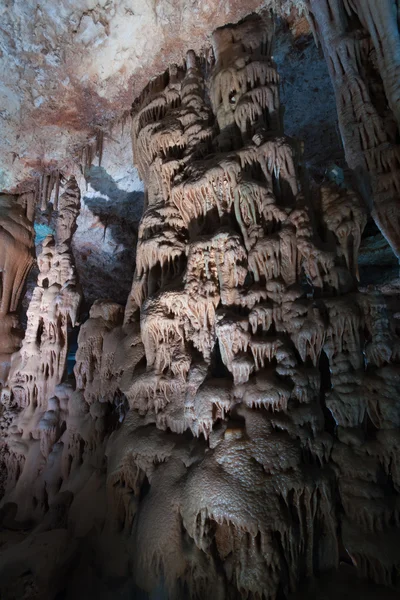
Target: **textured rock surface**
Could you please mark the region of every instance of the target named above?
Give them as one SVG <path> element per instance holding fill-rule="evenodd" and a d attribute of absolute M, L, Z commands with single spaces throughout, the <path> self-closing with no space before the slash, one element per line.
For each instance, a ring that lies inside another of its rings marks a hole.
<path fill-rule="evenodd" d="M 133 596 L 137 589 L 171 598 L 279 598 L 304 591 L 308 598 L 330 597 L 329 575 L 344 561 L 335 585 L 363 593 L 356 575 L 398 590 L 398 408 L 400 343 L 387 301 L 394 289 L 357 289 L 358 254 L 368 217 L 361 200 L 352 190 L 327 181 L 307 192 L 301 147 L 283 133 L 278 74 L 272 58 L 273 22 L 253 17 L 238 25 L 217 29 L 212 38 L 215 59 L 211 62 L 188 52 L 185 66 L 172 65 L 164 74 L 152 80 L 135 103 L 132 124 L 134 158 L 144 185 L 144 212 L 137 231 L 136 268 L 126 307 L 109 300 L 96 300 L 79 332 L 74 378 L 65 376 L 69 332 L 75 324 L 81 297 L 70 247 L 82 196 L 74 177 L 63 183 L 58 205 L 43 206 L 55 233 L 42 241 L 38 281 L 29 306 L 27 332 L 20 352 L 14 355 L 8 386 L 2 389 L 3 532 L 1 593 L 5 598 L 74 596 L 91 587 L 101 599 L 117 589 L 121 597 Z M 80 215 L 82 232 L 100 229 L 104 251 L 120 236 L 123 246 L 134 246 L 136 233 L 107 221 L 107 204 L 121 208 L 133 187 L 140 191 L 133 170 L 120 164 L 116 150 L 85 171 L 88 187 Z M 79 232 L 73 243 L 78 256 L 90 238 Z M 373 597 L 390 597 L 391 591 L 368 586 Z M 108 288 L 103 288 L 87 283 L 91 296 Z M 321 165 L 309 158 L 317 176 L 321 177 Z M 90 226 L 89 212 L 100 218 Z"/>
<path fill-rule="evenodd" d="M 193 46 L 198 51 L 209 43 L 210 31 L 217 26 L 236 21 L 253 10 L 259 10 L 263 4 L 255 0 L 248 0 L 245 4 L 232 0 L 196 2 L 183 0 L 163 1 L 122 0 L 115 2 L 108 0 L 85 0 L 81 2 L 62 0 L 55 5 L 52 0 L 43 0 L 38 3 L 31 0 L 7 0 L 1 3 L 0 12 L 2 23 L 0 34 L 0 122 L 2 141 L 0 152 L 0 190 L 9 190 L 33 174 L 53 166 L 66 167 L 79 152 L 79 147 L 100 128 L 108 129 L 110 122 L 119 119 L 150 77 L 166 68 L 170 62 L 180 62 L 186 50 Z M 263 5 L 291 6 L 293 1 L 273 2 L 266 0 Z"/>
<path fill-rule="evenodd" d="M 282 19 L 276 33 L 274 56 L 280 74 L 281 100 L 284 107 L 285 129 L 286 133 L 304 142 L 304 161 L 311 174 L 320 179 L 325 176 L 327 169 L 332 169 L 336 165 L 345 169 L 344 156 L 338 125 L 335 100 L 332 90 L 327 66 L 321 51 L 317 48 L 306 18 L 304 17 L 292 23 Z"/>
<path fill-rule="evenodd" d="M 373 0 L 308 0 L 314 29 L 319 36 L 329 69 L 335 92 L 341 133 L 349 167 L 353 170 L 359 188 L 379 228 L 390 244 L 396 256 L 400 259 L 400 224 L 398 210 L 398 193 L 400 185 L 400 148 L 398 142 L 400 117 L 400 40 L 397 3 L 387 0 L 377 3 Z"/>
<path fill-rule="evenodd" d="M 134 103 L 132 117 L 119 120 L 105 138 L 101 131 L 67 169 L 58 164 L 41 176 L 35 193 L 2 197 L 3 268 L 1 326 L 16 322 L 22 284 L 31 261 L 33 218 L 38 252 L 35 286 L 30 283 L 26 331 L 20 350 L 13 354 L 7 384 L 2 387 L 0 409 L 0 596 L 5 600 L 97 597 L 240 600 L 356 597 L 393 599 L 400 591 L 399 407 L 400 375 L 399 281 L 392 277 L 393 256 L 358 194 L 350 188 L 335 125 L 333 98 L 321 100 L 321 87 L 327 86 L 327 69 L 312 43 L 306 20 L 291 12 L 280 26 L 277 61 L 283 68 L 283 87 L 273 58 L 275 24 L 267 13 L 213 31 L 211 53 L 188 52 L 148 84 Z M 75 46 L 95 47 L 105 23 L 98 5 L 81 17 L 85 27 Z M 280 92 L 286 99 L 290 134 L 303 127 L 310 150 L 285 133 Z M 322 132 L 329 131 L 327 149 L 310 108 L 298 101 L 295 91 L 315 102 Z M 383 83 L 395 115 L 396 89 L 383 77 L 387 62 L 380 60 Z M 345 150 L 354 123 L 341 119 Z M 314 63 L 316 88 L 306 84 Z M 370 269 L 387 265 L 379 281 Z M 364 105 L 353 104 L 365 126 Z M 353 12 L 361 3 L 349 0 L 344 8 Z M 378 180 L 393 185 L 378 169 Z M 137 171 L 131 164 L 129 135 Z M 83 305 L 79 274 L 87 297 Z M 22 259 L 7 264 L 9 253 Z M 165 5 L 154 6 L 157 16 Z"/>
<path fill-rule="evenodd" d="M 18 311 L 24 288 L 25 282 L 33 262 L 33 194 L 26 194 L 16 197 L 0 194 L 0 222 L 1 272 L 0 287 L 1 291 L 0 312 L 0 379 L 3 384 L 7 375 L 11 355 L 19 348 L 22 335 L 19 325 Z"/>

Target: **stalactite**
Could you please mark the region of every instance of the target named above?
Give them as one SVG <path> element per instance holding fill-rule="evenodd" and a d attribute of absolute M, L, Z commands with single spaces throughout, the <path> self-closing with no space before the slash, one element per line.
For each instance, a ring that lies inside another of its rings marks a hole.
<path fill-rule="evenodd" d="M 388 241 L 397 257 L 400 258 L 400 226 L 397 203 L 400 173 L 399 148 L 395 138 L 386 131 L 381 106 L 375 105 L 372 90 L 372 78 L 381 77 L 388 104 L 400 126 L 399 98 L 400 94 L 400 58 L 400 37 L 393 4 L 390 0 L 380 2 L 352 0 L 308 0 L 312 18 L 326 58 L 335 92 L 340 128 L 347 160 L 358 181 L 358 187 L 378 226 Z M 370 56 L 376 56 L 377 70 L 373 62 Z"/>
<path fill-rule="evenodd" d="M 92 165 L 94 157 L 98 157 L 98 166 L 101 167 L 102 160 L 104 147 L 104 131 L 100 129 L 94 134 L 94 141 L 92 138 L 86 145 L 82 147 L 81 151 L 80 160 L 80 166 L 82 174 L 85 176 Z"/>
<path fill-rule="evenodd" d="M 59 196 L 60 184 L 61 173 L 57 170 L 55 175 L 56 179 L 55 188 L 55 193 L 54 198 L 53 207 L 55 211 L 58 211 Z"/>
<path fill-rule="evenodd" d="M 148 476 L 151 490 L 134 521 L 134 544 L 142 549 L 134 565 L 138 582 L 150 590 L 161 573 L 168 573 L 166 583 L 171 595 L 179 595 L 179 581 L 187 583 L 194 598 L 223 585 L 243 596 L 275 598 L 280 584 L 287 592 L 295 590 L 300 577 L 314 574 L 316 551 L 320 570 L 338 564 L 332 499 L 332 473 L 327 465 L 333 441 L 324 433 L 320 406 L 318 365 L 329 331 L 323 295 L 331 296 L 340 257 L 341 233 L 329 252 L 317 238 L 297 173 L 297 155 L 281 131 L 278 78 L 269 53 L 271 30 L 250 19 L 237 27 L 218 30 L 213 38 L 216 61 L 210 80 L 210 96 L 220 131 L 215 140 L 216 156 L 203 158 L 200 147 L 205 138 L 198 135 L 199 112 L 186 113 L 187 99 L 192 97 L 191 108 L 204 111 L 206 138 L 210 116 L 200 103 L 202 89 L 193 54 L 189 52 L 186 76 L 174 68 L 154 86 L 149 86 L 135 107 L 132 129 L 134 152 L 149 193 L 149 205 L 140 224 L 136 274 L 125 320 L 134 320 L 138 310 L 147 368 L 140 368 L 124 389 L 134 416 L 136 410 L 142 416 L 134 422 L 128 418 L 108 451 L 121 464 L 110 478 L 126 478 L 126 465 L 131 461 Z M 187 444 L 157 461 L 162 449 L 187 429 L 206 439 L 210 451 L 200 460 L 186 461 Z M 164 535 L 173 540 L 174 567 L 163 549 L 164 539 L 155 543 L 151 528 L 159 510 L 168 515 Z M 149 422 L 166 431 L 164 436 L 151 427 L 158 444 L 145 452 L 151 461 L 144 466 L 135 441 Z M 364 226 L 356 221 L 363 213 L 349 192 L 343 219 L 347 219 L 349 237 Z M 313 541 L 315 523 L 325 531 L 325 543 L 315 550 Z M 304 273 L 321 300 L 306 298 Z M 183 552 L 181 531 L 187 531 L 192 544 Z M 224 583 L 216 576 L 216 566 L 222 559 Z M 263 181 L 251 179 L 250 168 L 256 167 Z M 179 270 L 162 268 L 179 257 Z M 318 480 L 308 470 L 313 463 L 319 464 Z M 296 511 L 299 528 L 294 528 L 289 511 Z M 193 572 L 193 557 L 203 569 Z M 282 559 L 291 567 L 283 575 Z M 346 349 L 357 351 L 349 342 Z"/>
<path fill-rule="evenodd" d="M 318 580 L 339 569 L 341 544 L 360 575 L 385 585 L 398 586 L 398 553 L 394 543 L 400 526 L 399 397 L 400 345 L 383 298 L 377 293 L 357 292 L 357 254 L 367 215 L 354 192 L 324 184 L 314 212 L 301 175 L 299 150 L 283 135 L 277 71 L 272 59 L 273 23 L 253 15 L 239 24 L 218 29 L 212 36 L 215 63 L 210 74 L 190 50 L 183 66 L 171 65 L 167 72 L 151 81 L 132 107 L 132 141 L 135 160 L 146 187 L 147 204 L 139 227 L 135 277 L 124 315 L 122 306 L 108 300 L 96 300 L 79 332 L 74 372 L 76 387 L 64 376 L 69 329 L 77 323 L 81 296 L 70 246 L 79 208 L 79 190 L 74 179 L 69 180 L 57 204 L 56 236 L 45 239 L 38 263 L 40 271 L 29 309 L 26 335 L 20 352 L 14 355 L 8 386 L 2 390 L 1 430 L 5 433 L 0 451 L 5 467 L 5 495 L 0 511 L 16 504 L 16 524 L 32 521 L 36 527 L 26 540 L 33 547 L 46 535 L 65 530 L 91 551 L 78 554 L 83 570 L 87 564 L 109 582 L 128 578 L 151 595 L 161 586 L 169 598 L 268 599 L 291 596 L 305 581 Z M 344 104 L 352 101 L 365 158 L 372 146 L 384 142 L 378 120 L 362 121 L 368 99 L 361 81 L 341 90 Z M 364 60 L 358 43 L 341 39 L 332 67 L 339 79 L 349 64 Z M 83 150 L 82 171 L 90 167 L 95 152 L 101 157 L 103 134 Z M 396 151 L 382 149 L 371 161 L 387 170 L 395 163 Z M 59 174 L 42 181 L 40 197 L 48 199 L 60 178 Z M 337 0 L 329 0 L 330 15 L 328 21 L 345 19 Z M 347 11 L 373 10 L 369 2 L 346 1 Z M 52 592 L 42 583 L 44 597 L 55 598 L 59 590 Z M 76 559 L 77 548 L 58 534 Z M 69 556 L 64 560 L 69 577 L 73 570 Z M 6 547 L 0 558 L 12 563 Z"/>

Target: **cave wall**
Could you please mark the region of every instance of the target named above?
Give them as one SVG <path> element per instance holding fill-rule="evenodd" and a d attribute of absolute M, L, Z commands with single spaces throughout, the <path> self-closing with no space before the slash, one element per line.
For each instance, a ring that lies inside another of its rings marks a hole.
<path fill-rule="evenodd" d="M 368 202 L 345 182 L 332 179 L 328 159 L 306 153 L 302 144 L 285 134 L 279 75 L 273 56 L 275 26 L 269 14 L 217 29 L 212 36 L 212 52 L 200 56 L 189 50 L 184 61 L 151 80 L 133 105 L 131 127 L 134 162 L 144 186 L 140 185 L 131 166 L 121 165 L 116 144 L 87 146 L 75 176 L 45 175 L 36 196 L 4 200 L 4 219 L 29 232 L 21 252 L 25 278 L 32 261 L 34 203 L 51 234 L 42 240 L 21 349 L 12 356 L 10 372 L 1 396 L 0 590 L 3 598 L 143 597 L 190 598 L 244 598 L 335 597 L 345 589 L 374 598 L 398 595 L 398 512 L 399 341 L 394 320 L 397 289 L 359 286 L 358 254 L 368 220 Z M 99 229 L 104 253 L 118 253 L 118 242 L 130 251 L 119 264 L 98 255 L 90 266 L 90 243 L 97 250 Z M 79 329 L 73 375 L 66 362 L 80 316 L 85 318 Z M 120 154 L 126 157 L 126 130 L 121 123 Z M 4 323 L 18 305 L 18 294 L 13 305 L 5 304 Z M 300 39 L 298 49 L 311 55 L 309 40 Z M 6 257 L 16 243 L 5 236 Z M 125 282 L 113 289 L 112 279 L 125 276 Z M 81 273 L 87 297 L 82 305 Z M 14 287 L 22 288 L 20 279 L 11 277 Z M 334 159 L 342 160 L 338 143 Z M 145 211 L 137 224 L 141 201 Z"/>
<path fill-rule="evenodd" d="M 358 187 L 371 211 L 375 221 L 390 244 L 396 256 L 400 256 L 400 239 L 397 200 L 399 185 L 399 104 L 400 42 L 397 3 L 390 0 L 381 2 L 349 0 L 309 1 L 311 21 L 320 40 L 325 55 L 335 92 L 340 128 L 348 165 L 354 172 Z"/>

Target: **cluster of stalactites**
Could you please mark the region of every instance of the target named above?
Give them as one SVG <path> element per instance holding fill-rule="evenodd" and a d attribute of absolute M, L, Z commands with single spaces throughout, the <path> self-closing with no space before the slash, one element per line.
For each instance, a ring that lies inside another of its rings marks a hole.
<path fill-rule="evenodd" d="M 76 364 L 74 368 L 77 389 L 81 390 L 87 403 L 91 405 L 97 402 L 107 403 L 120 402 L 118 395 L 118 390 L 124 391 L 125 387 L 129 385 L 132 374 L 137 364 L 143 358 L 143 347 L 139 327 L 136 323 L 122 325 L 123 309 L 121 305 L 107 301 L 97 300 L 91 308 L 89 318 L 81 327 L 78 338 L 78 349 L 76 355 Z M 122 421 L 123 413 L 118 414 Z"/>
<path fill-rule="evenodd" d="M 398 214 L 398 196 L 400 188 L 400 147 L 397 142 L 400 120 L 400 37 L 395 6 L 392 1 L 358 0 L 309 0 L 312 21 L 323 46 L 335 91 L 340 127 L 348 164 L 358 178 L 360 190 L 371 210 L 375 221 L 390 244 L 395 254 L 400 258 L 400 222 Z M 373 84 L 383 86 L 382 94 L 376 94 Z"/>
<path fill-rule="evenodd" d="M 72 178 L 60 198 L 55 238 L 47 237 L 38 261 L 40 272 L 28 313 L 28 325 L 22 350 L 15 357 L 8 389 L 3 390 L 3 407 L 17 409 L 6 436 L 7 502 L 16 502 L 23 518 L 37 518 L 62 490 L 75 494 L 76 503 L 68 518 L 82 538 L 106 518 L 103 502 L 87 511 L 81 497 L 101 488 L 106 451 L 108 466 L 107 535 L 127 535 L 136 584 L 150 591 L 163 579 L 171 598 L 268 598 L 297 591 L 299 581 L 338 566 L 336 474 L 344 513 L 341 524 L 344 545 L 361 573 L 392 585 L 395 562 L 391 528 L 400 526 L 399 502 L 400 476 L 398 461 L 400 413 L 398 409 L 400 348 L 382 298 L 356 293 L 357 254 L 366 217 L 356 194 L 332 185 L 322 187 L 318 211 L 314 216 L 298 176 L 298 154 L 281 132 L 277 73 L 271 59 L 272 23 L 253 17 L 233 27 L 222 28 L 213 35 L 215 66 L 210 78 L 209 92 L 214 115 L 208 106 L 204 74 L 193 52 L 189 52 L 184 70 L 175 66 L 150 84 L 136 106 L 132 132 L 135 157 L 147 189 L 148 204 L 139 227 L 136 272 L 124 322 L 119 304 L 97 300 L 79 334 L 75 369 L 76 391 L 60 383 L 65 370 L 68 331 L 76 323 L 80 294 L 70 246 L 79 208 L 79 189 Z M 326 434 L 321 396 L 325 393 L 325 404 L 335 422 L 337 437 Z M 379 537 L 377 545 L 364 542 L 372 532 Z M 111 429 L 123 425 L 106 441 Z"/>
<path fill-rule="evenodd" d="M 244 20 L 240 27 L 219 29 L 214 32 L 212 40 L 216 62 L 211 76 L 210 87 L 210 98 L 220 131 L 217 141 L 219 147 L 223 150 L 228 150 L 232 147 L 239 147 L 257 133 L 272 135 L 280 135 L 281 129 L 279 94 L 279 78 L 272 57 L 272 47 L 274 31 L 272 23 L 266 20 L 262 28 L 256 21 Z"/>
<path fill-rule="evenodd" d="M 197 415 L 193 420 L 194 394 L 210 368 L 217 342 L 224 365 L 232 373 L 234 385 L 244 385 L 252 375 L 280 357 L 293 367 L 296 363 L 294 349 L 303 361 L 318 362 L 326 330 L 321 313 L 302 289 L 304 278 L 320 295 L 340 292 L 344 278 L 344 290 L 351 288 L 351 275 L 343 276 L 349 268 L 357 275 L 357 253 L 366 219 L 355 194 L 331 187 L 323 191 L 321 205 L 327 228 L 334 234 L 334 241 L 325 248 L 318 242 L 314 233 L 307 203 L 301 195 L 296 169 L 297 155 L 285 138 L 278 136 L 275 124 L 265 120 L 259 128 L 260 119 L 252 109 L 267 80 L 277 93 L 277 75 L 271 60 L 272 24 L 250 19 L 236 27 L 217 30 L 213 37 L 216 64 L 210 78 L 210 94 L 217 119 L 220 108 L 229 109 L 234 120 L 240 110 L 241 102 L 229 102 L 230 91 L 247 97 L 250 106 L 246 113 L 254 133 L 252 141 L 244 139 L 236 150 L 202 159 L 193 150 L 203 142 L 198 130 L 202 125 L 210 135 L 209 114 L 204 106 L 203 83 L 193 52 L 188 54 L 186 75 L 173 68 L 167 78 L 148 89 L 133 121 L 133 138 L 138 160 L 146 164 L 146 185 L 158 191 L 145 212 L 139 230 L 136 273 L 132 291 L 131 319 L 134 306 L 141 307 L 141 327 L 147 362 L 146 372 L 138 374 L 127 394 L 132 406 L 144 412 L 155 411 L 158 425 L 180 431 L 189 426 L 197 433 L 203 432 Z M 345 261 L 341 266 L 336 248 L 338 244 Z M 205 431 L 209 433 L 210 423 L 204 412 Z M 290 297 L 286 304 L 283 299 L 287 289 Z M 258 331 L 257 318 L 265 325 Z M 279 96 L 276 96 L 276 109 L 279 114 Z M 290 338 L 291 351 L 283 336 Z M 223 411 L 233 402 L 226 400 Z M 200 119 L 202 109 L 206 118 Z"/>
<path fill-rule="evenodd" d="M 43 173 L 38 181 L 35 192 L 35 201 L 39 204 L 42 211 L 46 211 L 52 199 L 53 199 L 53 209 L 57 212 L 58 207 L 60 188 L 62 177 L 60 170 L 56 169 Z"/>
<path fill-rule="evenodd" d="M 353 306 L 330 303 L 328 313 L 340 326 L 328 333 L 325 353 L 329 359 L 331 390 L 325 402 L 335 420 L 338 437 L 333 447 L 332 460 L 338 478 L 340 498 L 344 511 L 342 522 L 342 540 L 354 564 L 362 575 L 382 584 L 398 586 L 399 561 L 394 539 L 398 536 L 399 520 L 399 479 L 397 454 L 399 447 L 398 379 L 400 370 L 399 341 L 390 320 L 384 299 L 370 290 L 368 294 L 359 295 Z M 321 41 L 335 89 L 339 120 L 347 161 L 359 179 L 359 186 L 376 222 L 396 255 L 400 258 L 400 228 L 398 201 L 400 185 L 400 152 L 398 142 L 400 119 L 400 38 L 395 3 L 353 0 L 310 0 L 309 4 L 315 29 Z M 348 220 L 349 215 L 360 224 L 366 218 L 356 213 L 347 199 L 345 204 L 330 194 L 321 200 L 325 207 L 325 224 L 340 240 L 341 250 L 354 273 L 355 259 L 351 254 L 359 240 L 359 233 Z M 353 249 L 347 244 L 351 238 Z"/>
<path fill-rule="evenodd" d="M 13 358 L 8 384 L 15 402 L 20 409 L 29 406 L 43 405 L 63 378 L 66 364 L 68 336 L 70 329 L 76 325 L 79 308 L 82 296 L 70 247 L 71 238 L 75 229 L 80 203 L 80 192 L 75 180 L 71 178 L 59 200 L 62 213 L 58 216 L 56 224 L 56 239 L 52 234 L 44 240 L 42 252 L 38 258 L 39 275 L 27 313 L 27 328 L 21 349 Z"/>
<path fill-rule="evenodd" d="M 205 92 L 204 79 L 193 51 L 188 51 L 185 68 L 179 68 L 175 65 L 171 65 L 168 72 L 161 78 L 157 78 L 142 95 L 141 103 L 134 110 L 132 125 L 132 138 L 135 161 L 137 163 L 140 175 L 147 185 L 148 204 L 152 204 L 162 197 L 164 201 L 168 199 L 172 178 L 185 167 L 193 156 L 207 152 L 208 146 L 207 142 L 211 139 L 213 131 L 209 126 L 210 111 L 205 102 Z M 161 82 L 166 82 L 163 88 Z"/>
<path fill-rule="evenodd" d="M 324 185 L 321 190 L 321 205 L 323 220 L 328 230 L 334 234 L 339 245 L 340 251 L 344 256 L 346 265 L 350 272 L 359 280 L 358 263 L 358 252 L 360 247 L 362 234 L 367 222 L 367 216 L 366 211 L 360 201 L 360 199 L 353 191 L 340 188 L 334 185 Z"/>
<path fill-rule="evenodd" d="M 132 135 L 134 154 L 140 173 L 146 184 L 147 206 L 140 227 L 136 270 L 127 315 L 133 313 L 136 307 L 141 305 L 147 296 L 152 294 L 181 273 L 187 238 L 186 226 L 172 199 L 174 180 L 182 176 L 192 161 L 208 153 L 213 133 L 210 110 L 206 103 L 204 78 L 194 52 L 189 51 L 186 60 L 186 67 L 182 69 L 172 65 L 167 74 L 151 83 L 143 94 L 132 121 Z"/>
<path fill-rule="evenodd" d="M 358 359 L 357 333 L 363 322 L 354 295 L 341 301 L 335 296 L 354 288 L 358 246 L 366 219 L 355 194 L 332 186 L 322 191 L 320 207 L 327 240 L 317 240 L 310 205 L 301 193 L 296 151 L 280 131 L 278 79 L 271 57 L 271 25 L 254 18 L 236 26 L 221 29 L 212 36 L 216 61 L 210 80 L 209 90 L 216 126 L 204 101 L 204 82 L 193 53 L 189 53 L 186 73 L 175 69 L 149 86 L 133 120 L 133 148 L 147 187 L 148 205 L 139 228 L 136 274 L 125 318 L 126 325 L 138 311 L 145 359 L 121 385 L 131 408 L 119 434 L 114 437 L 108 452 L 110 459 L 109 483 L 118 523 L 131 531 L 134 518 L 135 547 L 142 549 L 133 560 L 138 583 L 149 588 L 163 572 L 172 596 L 177 595 L 177 581 L 187 582 L 192 597 L 203 597 L 206 592 L 225 598 L 231 586 L 242 595 L 275 598 L 281 581 L 286 592 L 295 591 L 299 578 L 338 564 L 331 472 L 328 467 L 333 439 L 323 431 L 324 419 L 319 400 L 321 385 L 319 366 L 321 354 L 335 355 L 343 346 L 355 365 Z M 141 483 L 147 478 L 151 489 L 137 514 Z M 315 526 L 323 533 L 324 542 L 314 548 Z M 189 428 L 194 435 L 190 447 L 180 434 Z M 154 521 L 164 524 L 155 537 L 152 527 Z M 216 154 L 203 155 L 209 141 Z M 223 579 L 217 576 L 216 564 L 223 564 Z M 345 320 L 335 309 L 346 310 Z"/>
<path fill-rule="evenodd" d="M 398 428 L 400 421 L 398 406 L 400 363 L 400 346 L 383 297 L 372 291 L 358 295 L 352 302 L 331 302 L 327 304 L 329 317 L 335 324 L 328 332 L 325 351 L 329 360 L 331 389 L 326 398 L 326 404 L 335 420 L 338 438 L 335 442 L 332 454 L 332 463 L 337 474 L 340 497 L 344 512 L 342 520 L 342 538 L 354 565 L 362 576 L 372 579 L 378 583 L 392 586 L 397 585 L 398 571 L 397 549 L 393 542 L 400 526 L 399 513 L 399 472 L 396 458 L 399 446 Z"/>
<path fill-rule="evenodd" d="M 150 591 L 161 576 L 171 597 L 181 598 L 182 588 L 189 590 L 189 598 L 203 598 L 206 593 L 222 599 L 238 596 L 276 598 L 278 587 L 288 593 L 295 591 L 300 577 L 312 574 L 316 565 L 322 570 L 332 567 L 337 562 L 336 525 L 332 509 L 332 492 L 327 469 L 315 466 L 306 471 L 303 455 L 309 451 L 317 465 L 325 465 L 330 449 L 329 438 L 314 444 L 312 431 L 303 421 L 305 409 L 296 411 L 296 419 L 304 424 L 304 435 L 301 442 L 292 436 L 298 428 L 283 412 L 268 413 L 243 406 L 238 409 L 239 420 L 229 423 L 225 420 L 211 437 L 208 450 L 203 442 L 161 431 L 149 425 L 150 421 L 130 412 L 120 433 L 112 439 L 108 449 L 109 462 L 108 485 L 113 497 L 115 526 L 133 534 L 132 548 L 141 548 L 133 553 L 132 560 L 137 584 Z M 137 511 L 141 486 L 146 478 L 150 483 L 150 491 Z M 314 428 L 321 416 L 314 412 Z M 288 569 L 281 568 L 285 557 L 288 561 Z M 310 445 L 305 449 L 305 439 L 310 439 Z M 154 522 L 159 523 L 156 532 Z"/>
<path fill-rule="evenodd" d="M 370 290 L 367 294 L 359 295 L 355 303 L 331 302 L 327 305 L 329 318 L 337 324 L 327 332 L 325 351 L 329 361 L 331 391 L 327 395 L 326 404 L 335 420 L 338 438 L 333 446 L 332 461 L 338 478 L 340 498 L 344 511 L 342 522 L 342 540 L 354 564 L 362 575 L 382 584 L 398 586 L 399 561 L 395 541 L 399 526 L 399 480 L 398 463 L 399 435 L 398 386 L 400 367 L 399 341 L 390 320 L 384 299 Z M 314 26 L 319 37 L 327 60 L 336 95 L 339 120 L 347 161 L 359 179 L 359 186 L 377 224 L 387 239 L 396 255 L 400 257 L 400 226 L 398 206 L 400 183 L 400 152 L 398 142 L 400 83 L 400 38 L 395 3 L 388 1 L 377 2 L 370 0 L 309 0 Z M 351 197 L 336 198 L 329 190 L 322 193 L 325 226 L 339 239 L 341 250 L 350 269 L 356 274 L 356 256 L 351 256 L 359 243 L 360 235 L 357 225 L 365 222 L 365 217 L 353 205 Z"/>

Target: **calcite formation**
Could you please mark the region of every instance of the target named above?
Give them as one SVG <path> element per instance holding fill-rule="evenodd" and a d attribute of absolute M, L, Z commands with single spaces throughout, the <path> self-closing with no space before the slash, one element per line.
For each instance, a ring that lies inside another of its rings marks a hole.
<path fill-rule="evenodd" d="M 146 187 L 145 209 L 139 230 L 135 275 L 126 309 L 112 301 L 97 299 L 79 332 L 74 378 L 65 373 L 69 331 L 77 322 L 81 294 L 70 249 L 79 206 L 79 190 L 73 177 L 59 198 L 55 237 L 46 238 L 39 261 L 40 273 L 28 313 L 28 326 L 21 350 L 14 355 L 9 379 L 2 391 L 3 436 L 1 443 L 3 498 L 0 511 L 5 543 L 0 548 L 0 590 L 3 598 L 38 598 L 83 597 L 84 589 L 96 589 L 104 599 L 118 589 L 122 597 L 132 597 L 136 589 L 174 599 L 277 599 L 290 597 L 312 581 L 307 597 L 318 597 L 318 581 L 338 570 L 345 561 L 351 573 L 399 590 L 399 439 L 400 344 L 383 297 L 374 291 L 358 292 L 357 253 L 368 216 L 357 193 L 330 183 L 309 192 L 299 144 L 284 135 L 277 69 L 272 58 L 273 24 L 270 18 L 253 17 L 213 32 L 212 51 L 202 58 L 189 51 L 184 65 L 176 65 L 150 82 L 133 106 L 132 135 L 134 158 Z M 8 539 L 6 531 L 22 529 L 26 536 Z"/>
<path fill-rule="evenodd" d="M 2 426 L 5 437 L 5 459 L 8 466 L 6 493 L 10 490 L 10 498 L 15 499 L 26 519 L 31 518 L 35 511 L 41 516 L 46 505 L 47 490 L 45 482 L 37 477 L 43 468 L 41 461 L 46 460 L 62 432 L 63 426 L 59 403 L 54 396 L 56 388 L 65 375 L 69 332 L 76 324 L 81 298 L 81 294 L 70 246 L 79 209 L 80 192 L 75 180 L 71 178 L 66 185 L 64 193 L 60 196 L 56 235 L 47 237 L 43 243 L 43 251 L 38 258 L 39 274 L 27 315 L 27 327 L 21 349 L 13 357 L 6 387 L 2 389 L 1 401 L 3 405 Z M 18 478 L 23 470 L 23 477 Z"/>
<path fill-rule="evenodd" d="M 135 320 L 138 308 L 146 362 L 124 391 L 132 409 L 121 430 L 110 442 L 109 478 L 119 507 L 118 520 L 135 535 L 135 568 L 141 584 L 150 589 L 157 578 L 164 578 L 173 598 L 187 586 L 192 596 L 269 597 L 295 590 L 303 578 L 338 566 L 340 541 L 336 532 L 341 518 L 336 509 L 335 476 L 339 478 L 345 516 L 344 539 L 351 559 L 364 574 L 388 584 L 398 559 L 392 553 L 387 565 L 376 566 L 377 555 L 361 543 L 367 534 L 363 517 L 353 500 L 373 492 L 367 479 L 353 488 L 345 483 L 346 461 L 343 456 L 352 452 L 351 438 L 368 417 L 371 384 L 384 364 L 395 362 L 389 323 L 372 318 L 376 300 L 356 294 L 357 254 L 367 217 L 356 194 L 332 185 L 322 187 L 318 204 L 322 235 L 318 238 L 311 204 L 302 190 L 297 148 L 282 135 L 277 73 L 271 58 L 271 32 L 252 19 L 238 27 L 219 30 L 213 36 L 215 62 L 209 81 L 209 94 L 216 125 L 210 128 L 212 120 L 201 84 L 201 68 L 189 53 L 185 72 L 173 67 L 163 78 L 151 83 L 138 102 L 133 123 L 133 141 L 136 159 L 147 187 L 148 204 L 139 233 L 137 269 L 125 318 Z M 391 536 L 389 514 L 377 498 L 385 494 L 378 476 L 370 502 L 379 516 L 379 536 Z M 181 435 L 187 430 L 205 440 L 179 448 L 170 431 Z M 324 402 L 334 417 L 336 438 L 328 434 L 324 425 Z M 150 492 L 136 508 L 143 477 L 150 482 Z M 153 522 L 163 524 L 154 536 Z M 191 458 L 196 446 L 201 458 Z M 359 339 L 364 328 L 367 342 Z M 149 420 L 156 423 L 150 435 Z"/>
<path fill-rule="evenodd" d="M 0 379 L 3 384 L 8 374 L 11 354 L 19 348 L 23 332 L 20 329 L 18 311 L 24 288 L 26 278 L 33 263 L 33 210 L 34 198 L 32 194 L 22 194 L 18 197 L 1 194 L 0 199 L 0 249 L 1 261 L 0 270 L 1 274 L 0 285 Z"/>
<path fill-rule="evenodd" d="M 335 93 L 341 134 L 348 164 L 355 174 L 359 188 L 377 223 L 398 258 L 400 258 L 400 227 L 398 205 L 398 196 L 400 184 L 398 130 L 400 123 L 400 39 L 398 23 L 398 7 L 390 0 L 308 0 L 311 21 L 323 47 Z"/>

